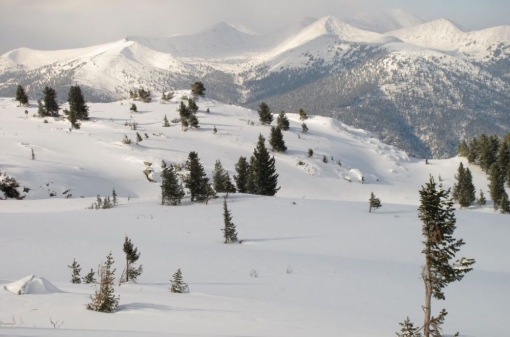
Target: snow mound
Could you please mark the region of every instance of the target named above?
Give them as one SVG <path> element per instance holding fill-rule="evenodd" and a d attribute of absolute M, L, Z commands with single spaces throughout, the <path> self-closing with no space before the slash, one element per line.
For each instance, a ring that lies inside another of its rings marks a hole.
<path fill-rule="evenodd" d="M 55 286 L 50 282 L 44 278 L 35 275 L 31 275 L 26 277 L 12 283 L 5 285 L 4 289 L 14 294 L 22 295 L 23 294 L 43 294 L 58 293 L 63 292 Z"/>

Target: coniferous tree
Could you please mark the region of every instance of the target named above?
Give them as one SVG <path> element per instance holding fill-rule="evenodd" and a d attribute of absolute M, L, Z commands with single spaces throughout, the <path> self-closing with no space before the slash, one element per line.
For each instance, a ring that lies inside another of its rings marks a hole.
<path fill-rule="evenodd" d="M 437 190 L 435 180 L 431 176 L 429 182 L 420 191 L 420 198 L 419 217 L 423 224 L 422 233 L 425 239 L 423 253 L 425 257 L 425 264 L 422 271 L 422 277 L 425 288 L 425 303 L 423 307 L 425 315 L 423 329 L 424 337 L 439 336 L 440 327 L 443 323 L 447 312 L 443 308 L 436 318 L 432 316 L 431 299 L 445 300 L 443 289 L 450 283 L 462 280 L 464 274 L 472 270 L 471 266 L 475 263 L 474 259 L 461 258 L 453 263 L 451 261 L 464 243 L 462 239 L 457 240 L 452 236 L 456 227 L 456 220 L 452 201 L 449 195 L 451 191 L 443 189 L 441 184 Z"/>
<path fill-rule="evenodd" d="M 200 126 L 199 127 L 199 122 L 197 116 L 195 114 L 191 114 L 188 120 L 189 126 L 189 127 L 193 128 L 197 128 L 197 130 Z"/>
<path fill-rule="evenodd" d="M 501 196 L 499 204 L 500 212 L 504 214 L 506 214 L 510 213 L 510 204 L 508 194 L 504 191 Z"/>
<path fill-rule="evenodd" d="M 82 279 L 83 283 L 86 284 L 96 283 L 96 280 L 94 276 L 95 276 L 95 273 L 92 268 L 89 273 L 84 277 Z"/>
<path fill-rule="evenodd" d="M 227 206 L 226 198 L 224 198 L 223 206 L 224 228 L 222 229 L 225 241 L 224 242 L 225 244 L 230 243 L 234 243 L 238 242 L 238 240 L 236 230 L 234 223 L 232 223 L 232 216 Z"/>
<path fill-rule="evenodd" d="M 168 120 L 166 114 L 165 114 L 163 122 L 163 127 L 170 127 L 169 121 Z"/>
<path fill-rule="evenodd" d="M 67 111 L 69 110 L 64 109 L 64 114 L 68 115 L 68 119 L 71 125 L 71 128 L 74 129 L 80 129 L 81 124 L 77 121 L 76 112 L 75 110 Z"/>
<path fill-rule="evenodd" d="M 143 140 L 143 139 L 139 133 L 137 131 L 136 136 L 137 143 L 144 141 Z"/>
<path fill-rule="evenodd" d="M 494 209 L 498 209 L 500 202 L 502 196 L 505 192 L 503 176 L 499 166 L 497 163 L 493 163 L 489 171 L 489 186 L 488 184 L 490 196 L 494 203 Z"/>
<path fill-rule="evenodd" d="M 414 325 L 410 320 L 408 316 L 407 318 L 403 323 L 399 323 L 401 327 L 401 331 L 395 334 L 399 337 L 421 337 L 420 328 L 418 327 L 414 327 Z"/>
<path fill-rule="evenodd" d="M 262 125 L 267 125 L 271 124 L 273 120 L 273 116 L 271 110 L 268 105 L 264 102 L 261 102 L 258 107 L 259 121 L 260 121 Z"/>
<path fill-rule="evenodd" d="M 192 84 L 191 85 L 191 91 L 192 95 L 196 98 L 205 96 L 205 93 L 206 89 L 204 85 L 201 81 L 199 81 Z"/>
<path fill-rule="evenodd" d="M 188 98 L 188 109 L 191 113 L 196 114 L 198 112 L 199 108 L 194 98 Z"/>
<path fill-rule="evenodd" d="M 78 120 L 88 120 L 89 108 L 86 104 L 85 100 L 80 87 L 76 85 L 70 88 L 68 96 L 69 108 L 69 112 L 74 114 Z"/>
<path fill-rule="evenodd" d="M 114 286 L 115 276 L 114 278 L 115 269 L 112 270 L 112 268 L 114 261 L 112 254 L 110 252 L 104 265 L 100 267 L 99 272 L 100 282 L 99 286 L 99 290 L 96 290 L 95 295 L 91 296 L 92 302 L 86 305 L 87 309 L 100 312 L 112 313 L 117 309 L 119 301 L 119 297 L 114 295 Z"/>
<path fill-rule="evenodd" d="M 460 188 L 460 192 L 458 200 L 461 207 L 468 207 L 476 200 L 475 191 L 475 186 L 473 185 L 471 171 L 466 167 Z"/>
<path fill-rule="evenodd" d="M 80 284 L 81 282 L 80 273 L 81 269 L 79 264 L 77 263 L 75 259 L 73 259 L 73 261 L 72 265 L 68 265 L 69 268 L 72 269 L 72 276 L 71 283 L 76 284 Z"/>
<path fill-rule="evenodd" d="M 31 159 L 34 160 L 36 159 L 35 154 L 33 148 L 31 148 Z"/>
<path fill-rule="evenodd" d="M 452 192 L 452 196 L 453 200 L 458 201 L 460 196 L 463 183 L 465 176 L 465 170 L 462 162 L 460 162 L 456 176 L 455 174 L 455 178 L 458 182 L 454 184 Z"/>
<path fill-rule="evenodd" d="M 218 193 L 235 193 L 236 189 L 232 183 L 229 175 L 227 171 L 225 171 L 220 161 L 221 160 L 217 160 L 214 167 L 213 174 L 213 186 L 214 190 Z"/>
<path fill-rule="evenodd" d="M 162 174 L 161 172 L 162 179 L 162 183 L 161 187 L 162 193 L 162 205 L 166 204 L 175 206 L 180 204 L 182 199 L 185 194 L 181 184 L 180 185 L 179 180 L 173 166 L 167 167 L 167 164 L 162 160 Z"/>
<path fill-rule="evenodd" d="M 138 112 L 136 104 L 132 103 L 130 107 L 130 111 L 134 113 L 137 113 Z"/>
<path fill-rule="evenodd" d="M 308 158 L 312 158 L 314 153 L 313 149 L 309 148 L 308 151 Z"/>
<path fill-rule="evenodd" d="M 457 148 L 457 155 L 463 157 L 467 157 L 469 154 L 469 149 L 466 141 L 464 140 L 462 140 L 459 144 Z"/>
<path fill-rule="evenodd" d="M 288 149 L 287 148 L 284 141 L 282 132 L 280 128 L 278 127 L 271 127 L 270 137 L 269 142 L 273 150 L 273 151 L 280 152 L 284 152 Z"/>
<path fill-rule="evenodd" d="M 206 201 L 210 193 L 207 189 L 207 185 L 209 184 L 209 180 L 206 176 L 206 174 L 202 165 L 199 160 L 197 152 L 190 152 L 188 159 L 186 163 L 186 168 L 188 169 L 189 173 L 184 180 L 186 188 L 188 188 L 190 192 L 191 197 L 191 201 Z"/>
<path fill-rule="evenodd" d="M 47 116 L 47 113 L 43 105 L 41 100 L 40 99 L 37 101 L 38 105 L 38 113 L 39 117 L 41 117 L 42 118 Z"/>
<path fill-rule="evenodd" d="M 58 116 L 58 112 L 60 108 L 57 102 L 57 98 L 56 91 L 52 88 L 46 86 L 43 92 L 44 96 L 43 100 L 44 102 L 44 108 L 46 115 L 54 116 Z"/>
<path fill-rule="evenodd" d="M 238 174 L 234 176 L 235 183 L 236 181 L 237 192 L 242 193 L 248 193 L 247 184 L 250 168 L 250 167 L 246 158 L 241 156 L 235 166 L 235 169 L 237 173 Z"/>
<path fill-rule="evenodd" d="M 509 167 L 507 171 L 506 172 L 506 176 L 507 186 L 510 187 L 510 164 Z"/>
<path fill-rule="evenodd" d="M 28 104 L 28 98 L 23 87 L 20 85 L 18 85 L 16 93 L 16 101 L 18 101 L 21 107 L 22 106 L 27 106 Z"/>
<path fill-rule="evenodd" d="M 369 201 L 369 212 L 371 212 L 371 209 L 374 208 L 378 209 L 378 208 L 382 207 L 380 199 L 375 197 L 374 193 L 372 191 L 371 194 Z"/>
<path fill-rule="evenodd" d="M 281 129 L 282 131 L 286 131 L 289 130 L 290 124 L 289 120 L 286 115 L 285 111 L 281 111 L 278 116 L 277 119 L 277 127 Z"/>
<path fill-rule="evenodd" d="M 180 105 L 178 111 L 180 116 L 182 128 L 183 130 L 187 129 L 187 128 L 189 124 L 189 118 L 191 114 L 186 106 L 182 100 L 180 103 Z"/>
<path fill-rule="evenodd" d="M 140 256 L 140 254 L 134 246 L 129 238 L 125 235 L 125 241 L 123 245 L 123 250 L 126 256 L 126 266 L 122 276 L 126 277 L 120 282 L 130 282 L 128 281 L 136 282 L 137 278 L 142 274 L 143 270 L 143 266 L 141 265 L 137 268 L 134 267 L 133 264 L 136 263 Z"/>
<path fill-rule="evenodd" d="M 499 166 L 500 166 L 500 171 L 502 172 L 504 181 L 507 179 L 506 174 L 508 171 L 510 167 L 510 147 L 508 143 L 509 142 L 503 141 L 500 146 L 499 149 L 497 157 L 497 161 Z"/>
<path fill-rule="evenodd" d="M 189 292 L 189 288 L 187 284 L 183 282 L 182 275 L 180 268 L 179 268 L 176 273 L 173 274 L 173 278 L 171 281 L 172 285 L 170 289 L 172 293 L 185 293 Z"/>
<path fill-rule="evenodd" d="M 306 112 L 301 108 L 299 111 L 299 116 L 301 121 L 303 121 L 307 119 L 308 118 Z"/>
<path fill-rule="evenodd" d="M 482 190 L 480 190 L 480 194 L 478 199 L 477 200 L 477 204 L 481 207 L 485 205 L 486 205 L 486 199 Z"/>
<path fill-rule="evenodd" d="M 217 133 L 217 129 L 215 125 L 213 128 L 213 133 L 216 134 Z"/>
<path fill-rule="evenodd" d="M 256 161 L 254 156 L 252 155 L 250 159 L 250 162 L 248 166 L 248 174 L 246 182 L 246 193 L 252 194 L 256 194 L 257 193 L 255 184 L 256 180 L 256 173 L 254 167 L 255 167 L 255 163 Z"/>
<path fill-rule="evenodd" d="M 479 143 L 476 137 L 475 137 L 470 141 L 468 149 L 468 154 L 467 158 L 469 163 L 476 163 L 478 162 L 479 150 Z"/>
<path fill-rule="evenodd" d="M 253 159 L 250 163 L 250 176 L 248 180 L 249 189 L 249 193 L 260 195 L 273 196 L 277 193 L 280 188 L 277 187 L 279 175 L 276 173 L 275 158 L 270 156 L 269 152 L 265 146 L 265 140 L 263 136 L 259 134 L 259 139 L 253 154 Z"/>
<path fill-rule="evenodd" d="M 302 126 L 302 132 L 305 133 L 309 131 L 308 127 L 307 127 L 306 123 L 303 122 L 301 126 Z"/>
<path fill-rule="evenodd" d="M 117 199 L 117 194 L 115 188 L 113 188 L 112 193 L 112 198 L 113 206 L 116 206 L 118 202 Z"/>

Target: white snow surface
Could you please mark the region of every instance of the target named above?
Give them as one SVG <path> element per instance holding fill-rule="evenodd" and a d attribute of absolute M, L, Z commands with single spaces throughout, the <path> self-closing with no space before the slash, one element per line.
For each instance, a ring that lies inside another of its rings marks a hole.
<path fill-rule="evenodd" d="M 5 290 L 17 295 L 34 294 L 46 294 L 57 293 L 61 292 L 59 289 L 44 278 L 34 275 L 30 275 L 12 283 L 5 285 L 4 288 Z"/>
<path fill-rule="evenodd" d="M 105 104 L 90 104 L 90 120 L 83 122 L 80 130 L 69 131 L 69 123 L 61 119 L 31 117 L 38 111 L 35 102 L 31 102 L 28 117 L 12 98 L 0 98 L 0 170 L 16 178 L 22 187 L 30 187 L 26 200 L 0 200 L 0 336 L 286 336 L 290 337 L 329 336 L 376 337 L 393 335 L 408 315 L 417 326 L 422 319 L 423 285 L 419 275 L 423 262 L 421 224 L 418 218 L 419 190 L 431 175 L 442 178 L 444 187 L 451 187 L 461 158 L 429 161 L 429 165 L 377 140 L 373 134 L 325 117 L 311 116 L 306 122 L 310 132 L 303 134 L 298 114 L 289 112 L 290 130 L 283 133 L 288 152 L 274 153 L 281 189 L 274 198 L 231 193 L 227 201 L 242 244 L 224 245 L 222 239 L 222 198 L 210 201 L 208 205 L 191 203 L 188 195 L 179 207 L 160 206 L 160 160 L 173 164 L 185 162 L 189 152 L 196 150 L 209 178 L 218 158 L 232 177 L 239 156 L 251 157 L 259 134 L 269 137 L 269 127 L 259 125 L 257 112 L 205 98 L 198 100 L 200 129 L 183 132 L 179 124 L 161 127 L 165 114 L 170 121 L 178 116 L 177 107 L 182 95 L 189 95 L 189 91 L 178 91 L 170 104 L 135 102 L 140 113 L 130 114 L 128 100 Z M 448 309 L 444 330 L 449 336 L 460 330 L 462 336 L 508 336 L 507 307 L 510 301 L 509 216 L 493 212 L 490 200 L 487 206 L 456 210 L 457 228 L 454 236 L 466 240 L 458 257 L 475 258 L 474 270 L 446 289 L 446 301 L 433 301 L 433 313 Z M 96 268 L 111 250 L 119 278 L 124 264 L 122 245 L 126 234 L 141 253 L 144 272 L 137 283 L 114 288 L 120 299 L 119 311 L 111 315 L 85 310 L 95 287 L 83 284 L 70 284 L 73 258 L 82 266 L 81 276 Z M 120 204 L 111 210 L 86 210 L 98 195 L 111 195 L 112 187 L 118 192 Z M 169 291 L 171 275 L 180 267 L 191 293 L 175 295 Z M 470 166 L 476 188 L 488 196 L 486 175 L 477 167 Z M 44 286 L 37 296 L 14 294 L 29 282 Z M 371 192 L 381 199 L 382 208 L 368 213 L 368 201 Z M 145 162 L 151 162 L 157 184 L 149 182 L 143 173 Z M 137 131 L 145 138 L 140 144 L 125 145 L 121 141 L 125 134 L 134 141 Z M 126 121 L 139 123 L 136 132 L 124 125 Z M 65 322 L 57 331 L 48 318 Z M 28 274 L 44 275 L 45 279 L 27 278 L 15 282 Z M 311 159 L 306 155 L 309 147 L 315 152 Z M 258 277 L 249 277 L 252 270 L 258 271 Z M 31 148 L 36 158 L 31 160 Z"/>

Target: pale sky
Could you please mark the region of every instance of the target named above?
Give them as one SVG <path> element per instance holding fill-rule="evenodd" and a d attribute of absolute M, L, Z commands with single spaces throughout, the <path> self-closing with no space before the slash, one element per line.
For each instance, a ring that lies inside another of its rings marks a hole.
<path fill-rule="evenodd" d="M 479 29 L 499 25 L 510 25 L 510 0 L 5 0 L 0 0 L 0 54 L 19 47 L 50 50 L 83 47 L 119 40 L 130 35 L 160 37 L 176 34 L 188 34 L 195 33 L 221 21 L 240 23 L 262 33 L 266 33 L 288 25 L 304 17 L 319 17 L 330 15 L 341 17 L 356 11 L 376 10 L 383 8 L 401 8 L 424 19 L 449 18 L 468 30 Z"/>

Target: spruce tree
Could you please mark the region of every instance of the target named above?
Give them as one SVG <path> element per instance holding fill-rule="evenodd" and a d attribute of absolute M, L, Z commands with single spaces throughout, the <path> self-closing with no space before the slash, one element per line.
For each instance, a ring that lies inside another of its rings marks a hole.
<path fill-rule="evenodd" d="M 457 184 L 456 182 L 453 187 L 452 196 L 453 200 L 458 201 L 461 194 L 461 190 L 463 185 L 463 183 L 465 176 L 465 170 L 462 162 L 460 162 L 457 173 L 454 178 L 457 180 Z"/>
<path fill-rule="evenodd" d="M 137 143 L 144 141 L 143 140 L 143 139 L 139 133 L 137 131 L 136 136 Z"/>
<path fill-rule="evenodd" d="M 307 127 L 306 123 L 303 122 L 301 126 L 302 126 L 302 132 L 305 133 L 309 131 L 308 127 Z"/>
<path fill-rule="evenodd" d="M 271 110 L 268 105 L 264 102 L 261 102 L 258 107 L 259 121 L 260 121 L 262 125 L 267 125 L 271 124 L 273 120 L 273 116 Z"/>
<path fill-rule="evenodd" d="M 188 98 L 188 109 L 191 113 L 196 114 L 198 112 L 199 108 L 194 98 Z"/>
<path fill-rule="evenodd" d="M 162 183 L 161 188 L 162 192 L 162 205 L 171 205 L 175 206 L 180 204 L 182 199 L 185 194 L 181 184 L 172 164 L 169 168 L 163 160 L 162 163 L 162 171 L 161 175 L 162 179 Z"/>
<path fill-rule="evenodd" d="M 420 328 L 418 327 L 414 327 L 414 325 L 410 320 L 408 316 L 407 318 L 403 323 L 399 323 L 401 327 L 401 331 L 395 334 L 399 337 L 421 337 Z"/>
<path fill-rule="evenodd" d="M 224 198 L 223 206 L 224 228 L 222 229 L 225 241 L 224 242 L 225 244 L 230 243 L 234 243 L 238 242 L 238 240 L 236 230 L 234 223 L 232 223 L 232 216 L 230 212 L 227 207 L 227 205 L 226 198 Z"/>
<path fill-rule="evenodd" d="M 371 209 L 374 208 L 378 209 L 378 208 L 382 207 L 380 199 L 375 197 L 374 193 L 372 191 L 371 194 L 369 201 L 369 212 L 371 212 Z"/>
<path fill-rule="evenodd" d="M 185 187 L 189 189 L 191 197 L 191 201 L 206 201 L 209 194 L 207 187 L 209 180 L 206 176 L 206 174 L 196 152 L 190 152 L 186 163 L 186 167 L 189 173 L 184 179 Z"/>
<path fill-rule="evenodd" d="M 289 129 L 290 124 L 289 120 L 286 115 L 285 111 L 281 111 L 278 116 L 277 119 L 277 127 L 281 129 L 283 131 L 288 131 Z"/>
<path fill-rule="evenodd" d="M 510 189 L 510 165 L 508 169 L 506 172 L 506 177 L 507 185 Z"/>
<path fill-rule="evenodd" d="M 494 204 L 494 209 L 498 209 L 502 195 L 505 193 L 504 182 L 502 172 L 500 171 L 500 167 L 497 163 L 493 163 L 489 171 L 489 192 Z"/>
<path fill-rule="evenodd" d="M 508 194 L 504 191 L 501 196 L 499 204 L 500 212 L 504 214 L 506 214 L 510 213 L 510 204 Z"/>
<path fill-rule="evenodd" d="M 217 160 L 214 167 L 213 174 L 213 186 L 214 190 L 218 193 L 235 193 L 236 189 L 232 183 L 229 175 L 227 171 L 225 171 L 220 161 L 221 160 Z"/>
<path fill-rule="evenodd" d="M 112 198 L 113 206 L 116 206 L 118 202 L 117 199 L 117 194 L 115 188 L 113 188 L 112 193 Z"/>
<path fill-rule="evenodd" d="M 169 121 L 168 120 L 166 114 L 165 114 L 163 122 L 163 127 L 170 127 Z"/>
<path fill-rule="evenodd" d="M 252 155 L 250 159 L 250 162 L 248 166 L 248 174 L 246 182 L 246 193 L 252 194 L 256 194 L 257 193 L 255 184 L 256 180 L 255 163 L 256 161 L 254 156 Z"/>
<path fill-rule="evenodd" d="M 47 116 L 48 115 L 43 105 L 41 100 L 40 99 L 37 101 L 38 105 L 38 116 L 42 118 Z"/>
<path fill-rule="evenodd" d="M 76 284 L 80 284 L 81 282 L 80 273 L 81 269 L 79 264 L 77 263 L 75 259 L 73 259 L 73 261 L 72 265 L 68 265 L 69 268 L 72 269 L 72 276 L 71 283 Z"/>
<path fill-rule="evenodd" d="M 76 112 L 75 110 L 67 111 L 69 110 L 64 109 L 64 114 L 68 115 L 68 119 L 71 125 L 71 128 L 74 129 L 80 129 L 81 124 L 77 121 Z"/>
<path fill-rule="evenodd" d="M 188 120 L 189 126 L 189 127 L 193 128 L 197 128 L 197 130 L 200 126 L 199 127 L 199 122 L 197 116 L 195 114 L 191 114 Z"/>
<path fill-rule="evenodd" d="M 422 231 L 424 248 L 422 252 L 425 256 L 425 264 L 422 271 L 422 277 L 425 288 L 425 303 L 423 307 L 425 315 L 423 329 L 424 337 L 439 335 L 440 328 L 447 313 L 444 308 L 437 317 L 432 317 L 431 299 L 445 300 L 443 289 L 450 283 L 462 280 L 464 274 L 472 270 L 470 266 L 474 264 L 476 260 L 463 258 L 451 263 L 461 246 L 465 244 L 462 239 L 457 240 L 452 236 L 456 227 L 456 220 L 453 206 L 453 202 L 450 198 L 450 190 L 444 190 L 440 184 L 437 190 L 435 180 L 431 176 L 429 182 L 420 191 L 420 198 L 419 217 L 423 224 Z"/>
<path fill-rule="evenodd" d="M 141 265 L 137 268 L 133 267 L 133 264 L 139 259 L 140 255 L 137 250 L 134 246 L 129 238 L 125 235 L 125 241 L 123 245 L 123 250 L 125 254 L 126 258 L 126 266 L 123 275 L 125 278 L 120 282 L 130 282 L 128 281 L 136 282 L 137 278 L 142 274 L 143 270 L 143 266 Z"/>
<path fill-rule="evenodd" d="M 457 155 L 461 157 L 467 157 L 469 154 L 469 149 L 466 141 L 464 140 L 462 140 L 459 144 L 457 148 Z"/>
<path fill-rule="evenodd" d="M 95 276 L 95 273 L 92 268 L 89 273 L 84 277 L 82 279 L 83 283 L 86 284 L 96 283 L 96 280 L 94 276 Z"/>
<path fill-rule="evenodd" d="M 27 106 L 28 104 L 28 98 L 23 87 L 20 85 L 18 85 L 16 93 L 16 101 L 18 101 L 21 107 L 22 106 Z"/>
<path fill-rule="evenodd" d="M 273 150 L 273 151 L 280 152 L 284 152 L 288 149 L 287 148 L 284 141 L 282 132 L 280 128 L 278 127 L 271 127 L 270 137 L 269 142 Z"/>
<path fill-rule="evenodd" d="M 247 187 L 247 182 L 249 174 L 250 168 L 250 167 L 246 158 L 241 156 L 235 166 L 235 169 L 237 173 L 238 174 L 234 176 L 234 179 L 236 183 L 237 192 L 242 193 L 246 193 L 248 192 Z"/>
<path fill-rule="evenodd" d="M 275 158 L 270 156 L 269 152 L 265 146 L 265 139 L 260 133 L 258 142 L 253 154 L 253 161 L 250 162 L 250 175 L 249 180 L 251 185 L 248 192 L 259 195 L 274 196 L 277 192 L 281 188 L 277 187 L 279 175 L 276 173 Z"/>
<path fill-rule="evenodd" d="M 475 187 L 473 184 L 471 171 L 467 167 L 462 180 L 459 197 L 458 201 L 461 207 L 469 207 L 476 199 L 475 193 L 476 193 Z"/>
<path fill-rule="evenodd" d="M 133 113 L 137 113 L 138 112 L 136 104 L 132 103 L 130 107 L 130 111 Z"/>
<path fill-rule="evenodd" d="M 100 267 L 99 272 L 100 282 L 99 286 L 99 290 L 96 289 L 95 295 L 91 296 L 92 302 L 87 304 L 86 309 L 101 312 L 112 313 L 117 309 L 119 301 L 119 297 L 114 295 L 114 283 L 115 279 L 114 275 L 116 270 L 112 268 L 114 261 L 111 251 L 107 257 L 106 262 Z"/>
<path fill-rule="evenodd" d="M 44 108 L 46 115 L 53 116 L 58 116 L 58 112 L 60 108 L 57 102 L 57 98 L 56 91 L 52 88 L 46 86 L 43 92 L 44 98 L 43 97 L 44 104 Z"/>
<path fill-rule="evenodd" d="M 180 104 L 178 111 L 180 116 L 182 129 L 185 130 L 186 130 L 189 125 L 189 121 L 188 121 L 191 114 L 190 113 L 188 109 L 185 105 L 183 101 L 181 101 Z"/>
<path fill-rule="evenodd" d="M 299 111 L 299 116 L 301 121 L 303 121 L 307 119 L 308 118 L 306 112 L 301 108 Z"/>
<path fill-rule="evenodd" d="M 486 205 L 486 199 L 482 190 L 480 190 L 480 194 L 478 199 L 477 200 L 477 204 L 481 207 Z"/>
<path fill-rule="evenodd" d="M 183 282 L 182 275 L 180 268 L 173 274 L 173 278 L 171 281 L 172 285 L 170 289 L 172 293 L 185 293 L 189 292 L 189 288 L 187 284 Z"/>
<path fill-rule="evenodd" d="M 479 143 L 476 137 L 475 137 L 470 141 L 468 149 L 468 154 L 467 158 L 469 163 L 478 163 L 479 152 L 478 147 L 479 149 Z"/>
<path fill-rule="evenodd" d="M 199 81 L 192 84 L 191 85 L 191 91 L 192 95 L 196 98 L 205 96 L 205 93 L 206 89 L 204 85 L 201 81 Z"/>
<path fill-rule="evenodd" d="M 80 87 L 77 85 L 70 87 L 69 94 L 68 93 L 69 111 L 70 113 L 74 113 L 77 119 L 82 120 L 88 120 L 89 108 L 86 104 L 85 100 Z"/>
<path fill-rule="evenodd" d="M 308 151 L 308 158 L 312 158 L 314 153 L 313 149 L 309 148 Z"/>
<path fill-rule="evenodd" d="M 510 148 L 508 142 L 504 141 L 501 144 L 497 157 L 497 161 L 499 166 L 500 166 L 500 171 L 502 172 L 504 181 L 507 179 L 506 174 L 508 171 L 510 167 Z"/>

